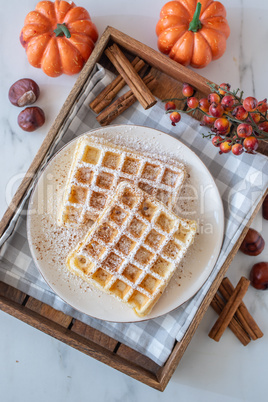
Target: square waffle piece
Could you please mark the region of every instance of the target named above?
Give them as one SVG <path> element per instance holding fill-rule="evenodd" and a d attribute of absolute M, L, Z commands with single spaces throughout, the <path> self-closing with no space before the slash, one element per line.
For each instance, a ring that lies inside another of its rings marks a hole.
<path fill-rule="evenodd" d="M 108 142 L 102 143 L 92 140 L 89 135 L 84 135 L 78 140 L 59 211 L 58 220 L 58 225 L 74 225 L 86 223 L 90 220 L 94 222 L 103 210 L 106 204 L 108 197 L 113 194 L 118 184 L 122 181 L 127 181 L 133 183 L 146 192 L 154 196 L 165 204 L 171 209 L 175 204 L 183 183 L 186 176 L 186 172 L 183 164 L 173 160 L 168 163 L 164 162 L 159 159 L 150 157 L 145 154 L 139 153 L 129 149 L 109 144 Z"/>
<path fill-rule="evenodd" d="M 125 182 L 121 182 L 102 214 L 90 229 L 83 240 L 69 254 L 67 258 L 67 268 L 72 272 L 108 294 L 112 295 L 132 308 L 138 316 L 143 317 L 148 315 L 166 287 L 178 265 L 183 258 L 187 250 L 192 243 L 196 232 L 196 222 L 180 218 L 170 211 L 165 205 L 136 186 Z"/>

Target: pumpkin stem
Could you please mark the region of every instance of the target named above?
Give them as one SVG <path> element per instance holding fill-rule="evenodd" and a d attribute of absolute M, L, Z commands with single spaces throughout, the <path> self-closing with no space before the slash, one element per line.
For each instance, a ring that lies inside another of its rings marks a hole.
<path fill-rule="evenodd" d="M 65 23 L 61 24 L 57 24 L 57 28 L 54 31 L 54 32 L 56 35 L 56 37 L 60 36 L 64 36 L 65 34 L 66 38 L 70 38 L 71 36 L 71 34 Z"/>
<path fill-rule="evenodd" d="M 200 2 L 198 2 L 196 8 L 193 18 L 189 25 L 189 31 L 197 32 L 198 30 L 202 28 L 202 25 L 199 19 L 201 11 L 201 6 L 202 6 Z"/>

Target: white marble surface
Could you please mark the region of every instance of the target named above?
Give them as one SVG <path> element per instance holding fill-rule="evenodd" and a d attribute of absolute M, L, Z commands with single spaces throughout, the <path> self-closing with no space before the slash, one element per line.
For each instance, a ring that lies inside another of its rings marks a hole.
<path fill-rule="evenodd" d="M 148 387 L 63 344 L 0 311 L 0 388 L 2 401 L 9 402 L 19 399 L 25 401 L 60 401 L 84 400 L 113 401 L 121 400 L 132 401 L 143 399 L 150 401 L 169 401 L 178 400 L 197 401 L 259 401 L 267 401 L 268 314 L 268 291 L 258 291 L 250 287 L 245 297 L 245 302 L 264 332 L 264 337 L 243 347 L 228 329 L 219 343 L 212 341 L 207 335 L 216 317 L 215 313 L 209 308 L 163 395 Z M 48 78 L 41 70 L 35 69 L 28 64 L 25 53 L 18 39 L 25 15 L 37 5 L 35 0 L 13 0 L 5 3 L 0 16 L 2 32 L 0 78 L 1 82 L 0 105 L 1 130 L 0 171 L 0 216 L 4 211 L 72 87 L 77 77 Z M 268 15 L 268 4 L 266 0 L 224 0 L 228 15 L 231 33 L 224 56 L 198 72 L 217 83 L 230 82 L 233 88 L 241 87 L 247 95 L 254 95 L 260 100 L 268 95 L 268 84 L 266 70 L 268 59 L 267 45 L 268 35 L 267 21 Z M 158 0 L 136 0 L 130 3 L 124 0 L 91 2 L 81 0 L 76 3 L 88 9 L 101 34 L 107 25 L 113 26 L 156 49 L 156 37 L 154 31 L 160 10 L 165 2 Z M 26 134 L 17 125 L 18 108 L 11 105 L 7 98 L 8 89 L 13 82 L 26 76 L 37 81 L 40 86 L 41 94 L 38 104 L 46 113 L 46 124 L 36 132 Z M 258 261 L 268 261 L 268 244 L 260 257 L 246 257 L 239 251 L 227 273 L 235 284 L 242 275 L 248 276 L 251 266 Z M 260 212 L 253 225 L 268 242 L 268 222 L 263 220 Z"/>

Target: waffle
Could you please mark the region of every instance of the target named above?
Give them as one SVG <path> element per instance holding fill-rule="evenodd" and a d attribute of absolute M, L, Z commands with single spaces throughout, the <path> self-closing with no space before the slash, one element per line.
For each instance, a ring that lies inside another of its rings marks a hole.
<path fill-rule="evenodd" d="M 76 147 L 72 164 L 68 177 L 62 202 L 59 209 L 58 220 L 58 225 L 74 225 L 86 223 L 90 220 L 94 222 L 103 210 L 106 204 L 108 197 L 113 194 L 118 184 L 122 181 L 127 181 L 138 185 L 138 187 L 157 198 L 171 208 L 175 205 L 177 197 L 184 181 L 186 174 L 183 164 L 173 161 L 166 163 L 158 159 L 147 156 L 147 155 L 135 152 L 129 149 L 105 143 L 98 143 L 97 140 L 93 141 L 88 135 L 84 135 L 79 139 Z"/>
<path fill-rule="evenodd" d="M 69 254 L 67 258 L 67 268 L 74 273 L 103 291 L 112 295 L 132 308 L 138 316 L 143 317 L 149 313 L 165 289 L 175 270 L 193 241 L 196 231 L 196 222 L 180 218 L 173 213 L 163 204 L 137 187 L 126 182 L 122 182 L 118 186 L 116 191 L 101 215 L 88 232 L 83 240 Z"/>

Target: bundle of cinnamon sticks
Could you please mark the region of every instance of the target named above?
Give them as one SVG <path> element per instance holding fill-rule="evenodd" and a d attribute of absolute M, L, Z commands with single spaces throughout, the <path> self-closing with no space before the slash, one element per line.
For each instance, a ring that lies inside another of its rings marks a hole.
<path fill-rule="evenodd" d="M 219 341 L 228 325 L 231 330 L 245 347 L 251 340 L 255 340 L 260 338 L 264 335 L 253 318 L 242 300 L 249 286 L 250 282 L 247 278 L 242 277 L 235 288 L 233 286 L 229 279 L 226 276 L 222 281 L 220 286 L 211 303 L 212 308 L 219 314 L 219 317 L 210 331 L 208 336 L 217 341 Z"/>
<path fill-rule="evenodd" d="M 149 73 L 143 78 L 138 74 L 147 68 L 147 67 L 144 61 L 137 57 L 131 62 L 125 56 L 117 45 L 115 43 L 104 51 L 106 55 L 115 67 L 119 74 L 89 105 L 92 110 L 98 115 L 97 118 L 98 122 L 103 126 L 110 124 L 114 119 L 138 100 L 145 109 L 152 107 L 157 102 L 151 92 L 156 83 L 155 78 Z M 131 88 L 131 89 L 114 101 L 115 97 L 126 84 Z"/>

